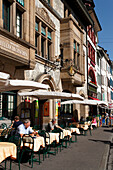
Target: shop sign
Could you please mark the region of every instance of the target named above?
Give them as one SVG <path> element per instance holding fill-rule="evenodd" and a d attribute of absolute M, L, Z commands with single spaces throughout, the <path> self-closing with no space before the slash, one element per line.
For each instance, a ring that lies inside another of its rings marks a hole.
<path fill-rule="evenodd" d="M 56 116 L 55 116 L 57 120 L 58 116 L 58 102 L 56 102 Z"/>
<path fill-rule="evenodd" d="M 109 103 L 109 109 L 113 109 L 113 103 Z"/>
<path fill-rule="evenodd" d="M 47 117 L 49 116 L 49 102 L 45 102 L 44 105 L 44 116 Z"/>
<path fill-rule="evenodd" d="M 35 102 L 35 118 L 38 118 L 39 112 L 39 103 L 37 99 Z"/>
<path fill-rule="evenodd" d="M 26 51 L 25 51 L 22 49 L 20 49 L 19 45 L 18 45 L 14 43 L 9 41 L 5 41 L 0 39 L 0 46 L 1 48 L 6 50 L 7 49 L 13 52 L 23 56 L 26 57 L 28 56 Z"/>

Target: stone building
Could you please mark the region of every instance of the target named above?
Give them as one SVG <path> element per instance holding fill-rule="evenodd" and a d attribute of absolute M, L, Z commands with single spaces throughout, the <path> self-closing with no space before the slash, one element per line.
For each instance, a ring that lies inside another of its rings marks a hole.
<path fill-rule="evenodd" d="M 97 97 L 97 91 L 98 87 L 97 80 L 97 68 L 96 64 L 97 56 L 97 50 L 98 36 L 98 32 L 102 29 L 96 14 L 94 9 L 95 5 L 93 1 L 94 0 L 83 0 L 92 19 L 94 23 L 93 27 L 92 25 L 88 26 L 87 31 L 87 37 L 88 53 L 88 58 L 87 62 L 88 66 L 87 78 L 88 82 L 88 98 L 94 100 L 98 100 Z M 89 111 L 90 115 L 96 115 L 97 113 L 97 107 L 95 106 L 90 106 L 90 107 Z"/>
<path fill-rule="evenodd" d="M 34 43 L 35 36 L 35 32 L 33 31 L 35 28 L 35 15 L 33 11 L 34 11 L 35 5 L 35 0 L 5 0 L 1 0 L 0 3 L 0 71 L 2 72 L 9 73 L 11 79 L 24 79 L 24 70 L 33 69 L 35 66 L 35 41 Z M 0 110 L 1 116 L 12 119 L 17 113 L 17 105 L 18 107 L 20 102 L 18 97 L 17 96 L 17 91 L 12 91 L 10 92 L 5 92 L 0 95 Z"/>
<path fill-rule="evenodd" d="M 61 26 L 60 30 L 61 34 L 61 67 L 61 76 L 63 91 L 66 92 L 70 92 L 79 94 L 85 98 L 87 98 L 87 40 L 87 26 L 89 25 L 93 25 L 93 22 L 87 10 L 87 9 L 82 1 L 64 1 L 64 16 L 61 20 Z M 82 116 L 86 117 L 87 111 L 87 107 L 77 104 L 78 105 L 73 104 L 69 104 L 67 105 L 63 105 L 61 112 L 61 115 L 62 113 L 64 117 L 72 117 L 72 115 L 77 122 L 78 118 L 80 121 L 80 116 Z"/>

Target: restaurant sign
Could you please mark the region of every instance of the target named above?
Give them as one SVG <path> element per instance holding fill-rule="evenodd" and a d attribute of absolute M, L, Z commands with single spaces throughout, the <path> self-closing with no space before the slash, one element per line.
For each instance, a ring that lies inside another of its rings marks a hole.
<path fill-rule="evenodd" d="M 2 40 L 0 36 L 0 47 L 1 49 L 5 49 L 6 51 L 6 49 L 10 51 L 20 55 L 26 57 L 28 56 L 27 51 L 26 51 L 22 49 L 21 48 L 19 45 L 13 42 L 9 41 Z"/>

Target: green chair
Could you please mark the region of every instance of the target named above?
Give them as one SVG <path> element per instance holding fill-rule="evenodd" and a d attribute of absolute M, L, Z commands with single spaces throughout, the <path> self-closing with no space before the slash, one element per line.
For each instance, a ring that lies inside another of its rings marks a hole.
<path fill-rule="evenodd" d="M 29 162 L 30 165 L 31 163 L 31 168 L 33 168 L 33 162 L 39 162 L 39 166 L 41 162 L 40 159 L 40 149 L 38 152 L 34 152 L 33 148 L 34 148 L 34 137 L 33 137 L 30 135 L 23 135 L 22 140 L 23 144 L 22 151 L 20 159 L 20 163 L 21 162 L 23 154 L 26 152 L 30 153 L 31 156 L 30 157 L 28 160 Z M 31 150 L 30 148 L 25 146 L 26 143 L 31 144 L 33 145 L 32 148 Z M 34 155 L 37 154 L 39 155 L 39 159 L 35 158 Z M 30 138 L 30 141 L 29 139 L 27 140 L 24 139 L 27 138 L 25 139 Z"/>
<path fill-rule="evenodd" d="M 1 142 L 3 142 L 7 141 L 8 133 L 8 129 L 4 129 L 1 134 L 0 139 Z"/>
<path fill-rule="evenodd" d="M 34 124 L 33 129 L 38 130 L 40 129 L 39 125 L 35 125 Z"/>
<path fill-rule="evenodd" d="M 1 126 L 2 129 L 7 129 L 7 124 L 6 123 L 2 123 Z"/>
<path fill-rule="evenodd" d="M 46 138 L 50 137 L 46 134 L 48 133 L 44 131 L 46 130 L 39 130 L 38 133 L 40 136 L 44 137 L 45 147 L 46 148 L 40 148 L 40 153 L 42 149 L 43 153 L 43 160 L 44 162 L 44 157 L 45 159 L 47 152 L 48 154 L 48 148 L 46 144 Z"/>
<path fill-rule="evenodd" d="M 13 135 L 15 136 L 11 136 L 8 140 L 8 142 L 14 143 L 17 147 L 17 158 L 19 169 L 20 170 L 20 163 L 21 159 L 20 161 L 21 147 L 21 139 L 20 135 Z M 11 168 L 11 162 L 13 161 L 10 161 L 10 170 Z"/>

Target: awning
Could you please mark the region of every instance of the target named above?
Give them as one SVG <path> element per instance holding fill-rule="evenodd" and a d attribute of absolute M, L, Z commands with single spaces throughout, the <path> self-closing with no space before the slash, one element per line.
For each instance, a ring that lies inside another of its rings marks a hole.
<path fill-rule="evenodd" d="M 84 99 L 83 101 L 70 100 L 62 102 L 61 101 L 62 106 L 64 104 L 77 104 L 90 105 L 103 105 L 107 106 L 107 103 L 103 101 L 93 100 Z"/>
<path fill-rule="evenodd" d="M 11 75 L 1 72 L 0 73 L 0 86 L 2 86 L 6 84 L 6 82 L 10 76 Z"/>
<path fill-rule="evenodd" d="M 35 89 L 35 90 L 38 89 L 47 89 L 50 87 L 48 85 L 39 83 L 37 82 L 26 80 L 8 80 L 4 85 L 0 87 L 0 92 L 8 91 L 17 90 L 28 89 L 32 89 L 30 90 Z"/>
<path fill-rule="evenodd" d="M 101 101 L 99 99 L 91 97 L 88 97 L 94 100 Z"/>
<path fill-rule="evenodd" d="M 49 91 L 41 90 L 37 90 L 39 91 L 28 92 L 18 93 L 18 95 L 23 96 L 29 96 L 34 97 L 40 99 L 70 99 L 83 100 L 84 98 L 77 94 L 68 93 L 62 92 Z"/>

